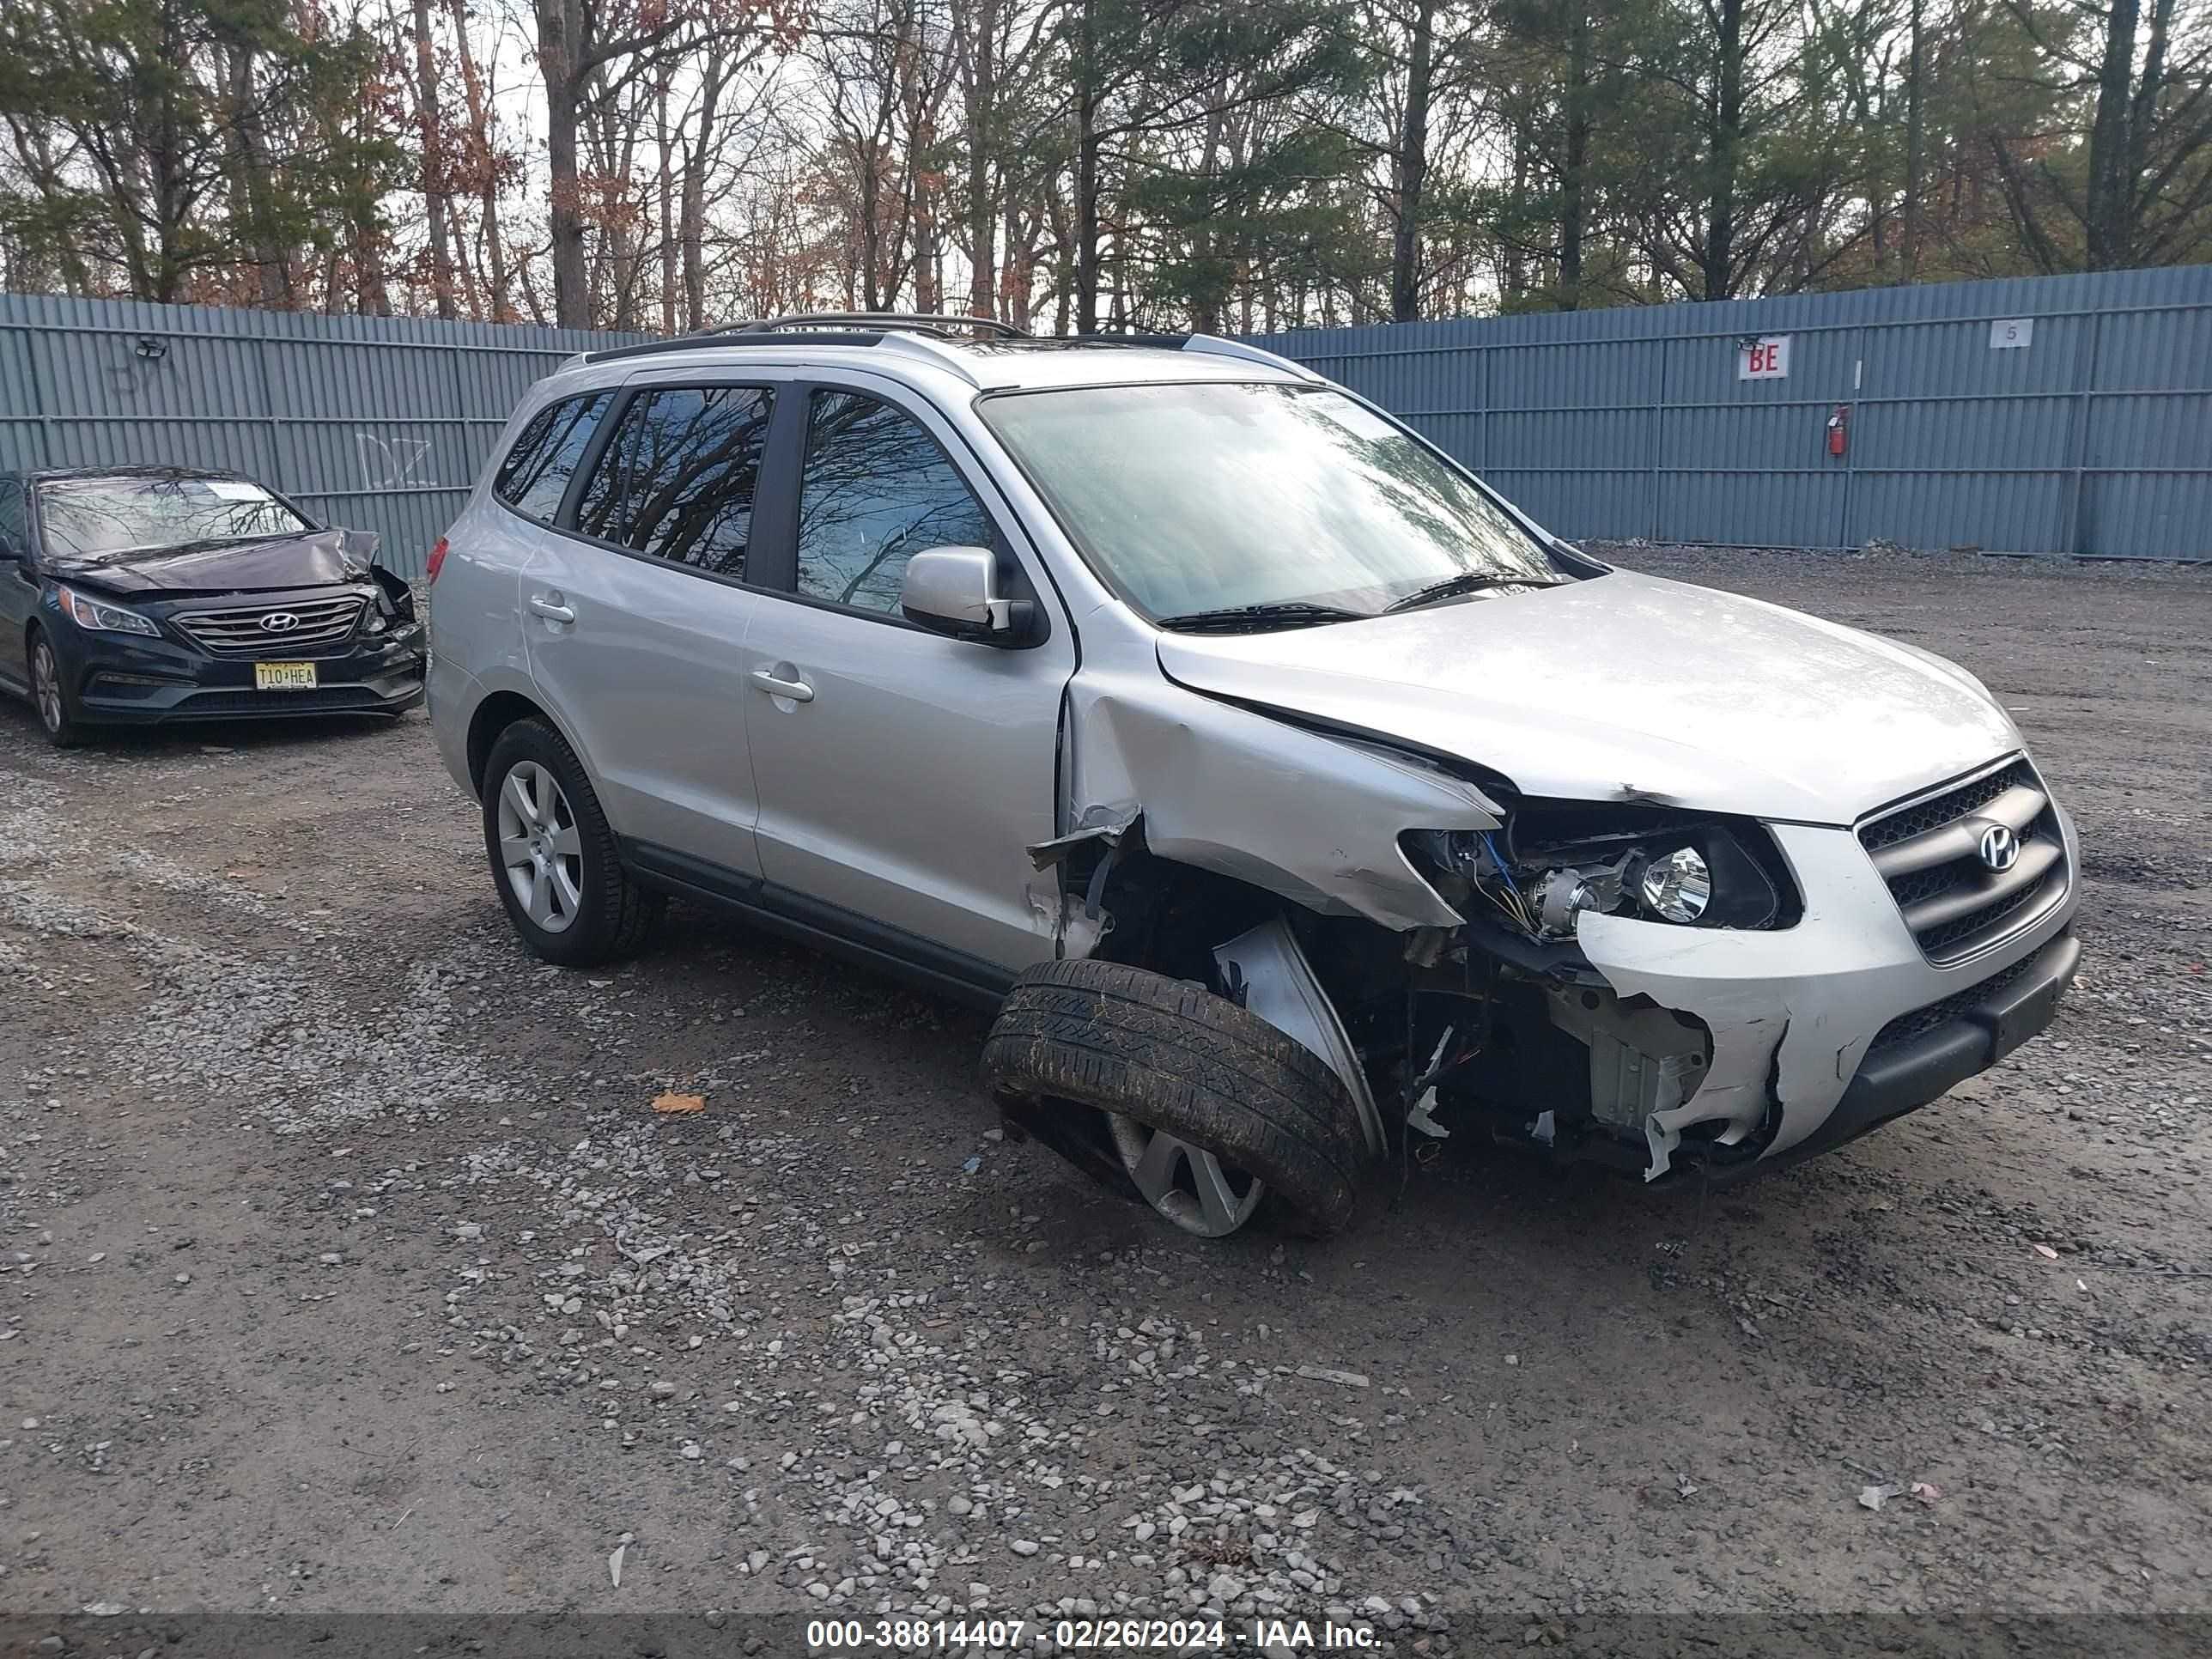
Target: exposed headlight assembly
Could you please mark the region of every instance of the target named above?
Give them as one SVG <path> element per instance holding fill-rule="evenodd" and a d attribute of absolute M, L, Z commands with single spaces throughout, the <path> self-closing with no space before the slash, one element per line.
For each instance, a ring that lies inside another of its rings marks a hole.
<path fill-rule="evenodd" d="M 160 630 L 152 620 L 138 613 L 97 600 L 63 585 L 56 584 L 56 592 L 61 609 L 79 627 L 94 631 L 112 631 L 158 638 Z"/>
<path fill-rule="evenodd" d="M 1580 912 L 1593 911 L 1687 927 L 1765 929 L 1790 926 L 1796 919 L 1799 902 L 1776 848 L 1758 824 L 1652 810 L 1540 805 L 1516 814 L 1506 830 L 1496 832 L 1428 832 L 1415 848 L 1425 864 L 1460 890 L 1445 895 L 1464 911 L 1479 900 L 1517 930 L 1538 939 L 1571 938 Z"/>

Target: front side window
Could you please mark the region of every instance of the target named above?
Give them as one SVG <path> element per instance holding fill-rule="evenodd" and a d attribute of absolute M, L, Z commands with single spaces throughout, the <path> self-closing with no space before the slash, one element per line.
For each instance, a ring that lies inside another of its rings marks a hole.
<path fill-rule="evenodd" d="M 1335 391 L 1279 384 L 1203 383 L 1076 388 L 987 398 L 979 406 L 983 416 L 1040 489 L 1071 538 L 1110 586 L 1163 626 L 1272 607 L 1295 620 L 1332 621 L 1486 588 L 1553 584 L 1566 577 L 1535 538 L 1478 485 L 1393 424 Z"/>
<path fill-rule="evenodd" d="M 612 398 L 610 392 L 558 400 L 538 412 L 526 426 L 494 478 L 495 492 L 515 510 L 540 520 L 550 520 L 556 512 L 584 451 Z"/>
<path fill-rule="evenodd" d="M 0 542 L 21 553 L 28 553 L 28 530 L 26 497 L 21 485 L 13 480 L 0 479 Z"/>
<path fill-rule="evenodd" d="M 634 397 L 588 483 L 577 509 L 576 528 L 583 533 L 653 556 L 735 579 L 744 575 L 755 496 L 772 408 L 772 394 L 760 387 L 658 387 Z"/>
<path fill-rule="evenodd" d="M 941 545 L 989 546 L 993 539 L 989 519 L 963 479 L 919 421 L 893 406 L 859 393 L 819 392 L 811 407 L 800 499 L 797 560 L 797 592 L 807 597 L 878 612 L 897 613 L 907 561 L 916 552 Z"/>
<path fill-rule="evenodd" d="M 147 474 L 46 480 L 38 486 L 42 537 L 47 553 L 63 559 L 96 559 L 143 550 L 209 547 L 307 533 L 313 526 L 267 489 L 249 481 L 174 474 Z"/>

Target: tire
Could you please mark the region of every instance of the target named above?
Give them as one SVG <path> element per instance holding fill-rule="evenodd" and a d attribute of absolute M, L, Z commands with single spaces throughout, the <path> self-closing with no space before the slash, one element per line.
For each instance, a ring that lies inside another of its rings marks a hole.
<path fill-rule="evenodd" d="M 1120 963 L 1085 960 L 1042 963 L 1023 973 L 1007 997 L 985 1043 L 981 1066 L 986 1086 L 1001 1097 L 1039 1103 L 1027 1115 L 1048 1114 L 1056 1102 L 1099 1109 L 1200 1148 L 1264 1182 L 1267 1200 L 1290 1212 L 1299 1230 L 1319 1236 L 1341 1227 L 1354 1210 L 1365 1147 L 1352 1098 L 1330 1066 L 1284 1032 L 1205 988 Z M 1220 1233 L 1194 1225 L 1155 1201 L 1153 1207 L 1194 1232 Z"/>
<path fill-rule="evenodd" d="M 628 957 L 640 949 L 665 909 L 665 896 L 641 889 L 620 862 L 616 839 L 585 771 L 564 740 L 546 722 L 532 717 L 508 725 L 495 740 L 484 767 L 482 805 L 486 851 L 495 886 L 518 938 L 539 958 L 565 967 L 587 967 Z M 507 855 L 516 842 L 532 842 L 544 851 L 529 886 L 545 899 L 535 915 Z M 526 799 L 538 808 L 538 819 L 520 809 Z"/>
<path fill-rule="evenodd" d="M 81 719 L 81 710 L 60 667 L 58 657 L 42 629 L 33 629 L 27 638 L 31 700 L 41 729 L 51 744 L 58 749 L 74 748 L 85 741 L 88 734 Z"/>

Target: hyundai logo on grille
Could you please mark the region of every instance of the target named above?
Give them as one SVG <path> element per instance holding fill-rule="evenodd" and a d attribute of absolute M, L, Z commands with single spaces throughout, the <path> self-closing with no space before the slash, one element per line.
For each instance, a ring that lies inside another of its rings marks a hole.
<path fill-rule="evenodd" d="M 271 633 L 283 633 L 291 631 L 299 626 L 300 619 L 295 614 L 280 611 L 265 614 L 259 620 L 259 628 Z"/>
<path fill-rule="evenodd" d="M 2017 860 L 2020 850 L 2019 839 L 2011 829 L 2002 824 L 1990 824 L 1984 831 L 1979 839 L 1978 849 L 1979 860 L 1986 869 L 1993 872 L 2002 872 L 2011 868 Z"/>

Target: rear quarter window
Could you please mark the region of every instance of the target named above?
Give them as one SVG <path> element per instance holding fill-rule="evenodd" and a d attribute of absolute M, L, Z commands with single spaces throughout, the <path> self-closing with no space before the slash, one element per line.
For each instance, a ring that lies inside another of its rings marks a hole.
<path fill-rule="evenodd" d="M 553 518 L 597 426 L 613 399 L 611 390 L 554 401 L 530 419 L 501 463 L 494 480 L 494 492 L 517 512 L 547 521 Z"/>

